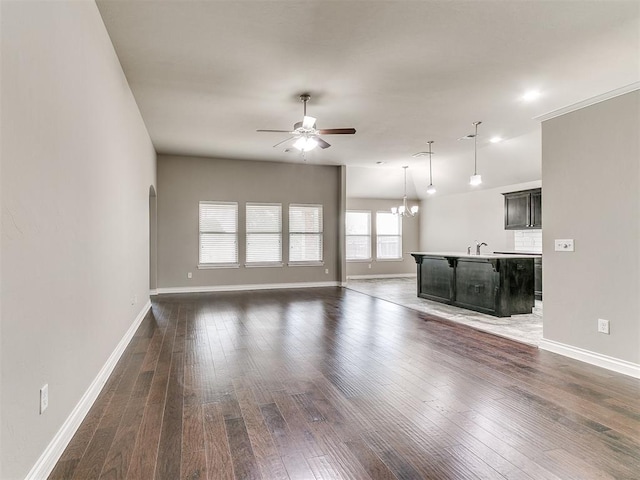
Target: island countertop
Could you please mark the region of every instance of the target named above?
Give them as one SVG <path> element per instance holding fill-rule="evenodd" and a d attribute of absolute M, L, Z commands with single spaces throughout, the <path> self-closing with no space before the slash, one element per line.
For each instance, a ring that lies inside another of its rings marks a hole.
<path fill-rule="evenodd" d="M 508 259 L 521 258 L 531 258 L 533 254 L 521 253 L 523 254 L 509 253 L 484 253 L 479 255 L 473 254 L 468 254 L 464 252 L 410 252 L 411 256 L 420 255 L 418 256 L 434 257 L 457 258 L 466 258 L 489 259 L 504 258 Z"/>

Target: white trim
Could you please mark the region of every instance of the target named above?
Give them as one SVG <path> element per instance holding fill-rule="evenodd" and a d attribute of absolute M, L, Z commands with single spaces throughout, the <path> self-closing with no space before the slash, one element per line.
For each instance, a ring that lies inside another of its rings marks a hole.
<path fill-rule="evenodd" d="M 157 295 L 157 290 L 155 289 L 150 289 L 149 294 L 150 296 L 154 296 Z"/>
<path fill-rule="evenodd" d="M 289 283 L 267 284 L 226 285 L 208 286 L 180 287 L 169 287 L 157 289 L 159 295 L 165 294 L 186 293 L 196 293 L 219 292 L 239 291 L 262 290 L 290 289 L 303 288 L 330 287 L 336 287 L 340 286 L 340 282 L 334 281 L 328 282 L 311 282 Z"/>
<path fill-rule="evenodd" d="M 196 269 L 235 269 L 240 268 L 240 264 L 238 263 L 225 263 L 215 264 L 211 263 L 213 264 L 198 264 Z"/>
<path fill-rule="evenodd" d="M 541 122 L 587 107 L 636 90 L 640 90 L 640 82 L 636 82 L 590 98 L 574 104 L 566 106 L 556 110 L 532 118 Z"/>
<path fill-rule="evenodd" d="M 348 275 L 347 280 L 373 279 L 394 278 L 416 278 L 418 274 L 414 273 L 406 273 L 402 274 L 387 274 L 355 275 Z"/>
<path fill-rule="evenodd" d="M 92 406 L 108 379 L 125 349 L 130 342 L 145 316 L 151 307 L 151 303 L 149 299 L 118 344 L 78 403 L 72 411 L 47 447 L 25 478 L 25 480 L 39 480 L 48 477 Z"/>
<path fill-rule="evenodd" d="M 275 267 L 284 267 L 284 263 L 280 262 L 255 262 L 253 263 L 245 263 L 244 266 L 246 268 L 256 268 Z"/>
<path fill-rule="evenodd" d="M 550 340 L 542 339 L 539 344 L 539 348 L 587 363 L 636 378 L 640 378 L 640 365 L 630 362 L 601 354 L 569 345 Z"/>

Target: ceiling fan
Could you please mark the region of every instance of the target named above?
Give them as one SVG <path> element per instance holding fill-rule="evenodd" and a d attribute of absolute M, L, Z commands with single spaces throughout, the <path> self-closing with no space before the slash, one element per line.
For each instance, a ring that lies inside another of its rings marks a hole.
<path fill-rule="evenodd" d="M 300 99 L 303 103 L 303 121 L 294 124 L 293 130 L 257 130 L 257 132 L 270 132 L 287 133 L 292 136 L 274 145 L 274 148 L 287 142 L 295 140 L 292 146 L 303 152 L 309 151 L 317 147 L 324 149 L 332 146 L 320 137 L 320 135 L 345 134 L 356 134 L 355 128 L 319 129 L 316 128 L 316 118 L 307 115 L 306 109 L 307 103 L 311 97 L 309 94 L 301 94 Z"/>

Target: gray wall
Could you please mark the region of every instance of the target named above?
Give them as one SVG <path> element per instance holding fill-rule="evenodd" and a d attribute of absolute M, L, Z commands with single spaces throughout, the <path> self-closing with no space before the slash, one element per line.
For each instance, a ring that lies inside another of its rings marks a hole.
<path fill-rule="evenodd" d="M 510 251 L 514 249 L 514 233 L 504 229 L 504 198 L 503 193 L 540 187 L 541 181 L 537 181 L 484 190 L 475 190 L 468 193 L 445 196 L 436 195 L 423 201 L 421 211 L 420 251 L 447 251 L 464 252 L 469 244 L 475 249 L 475 241 L 488 243 L 488 247 L 482 247 L 484 251 Z M 543 203 L 547 199 L 543 194 Z"/>
<path fill-rule="evenodd" d="M 640 91 L 635 91 L 547 121 L 543 123 L 542 179 L 544 186 L 543 208 L 544 230 L 543 242 L 544 296 L 544 338 L 637 364 L 640 358 Z M 572 237 L 575 241 L 575 253 L 555 252 L 553 241 Z M 597 318 L 611 320 L 611 335 L 597 333 Z"/>
<path fill-rule="evenodd" d="M 155 154 L 136 105 L 94 2 L 2 2 L 2 30 L 1 141 L 2 243 L 2 335 L 1 354 L 2 372 L 1 479 L 24 479 L 77 404 L 148 300 L 148 187 L 154 182 Z M 39 415 L 39 390 L 43 384 L 49 384 L 49 408 Z M 137 305 L 130 305 L 133 297 L 138 297 Z"/>
<path fill-rule="evenodd" d="M 299 163 L 277 163 L 159 155 L 158 160 L 158 289 L 212 287 L 271 284 L 341 282 L 341 263 L 338 253 L 341 240 L 339 236 L 340 206 L 343 172 L 340 166 L 316 166 Z M 198 269 L 198 206 L 200 200 L 225 201 L 237 201 L 239 205 L 239 253 L 240 269 Z M 245 268 L 244 263 L 245 252 L 244 233 L 244 206 L 246 202 L 266 202 L 283 203 L 283 267 L 264 267 Z M 324 266 L 287 266 L 288 238 L 288 203 L 323 204 L 324 228 Z M 187 278 L 188 272 L 192 272 L 192 279 Z"/>
<path fill-rule="evenodd" d="M 372 252 L 372 258 L 371 262 L 351 261 L 347 262 L 346 270 L 348 276 L 372 276 L 379 275 L 416 274 L 416 264 L 410 253 L 419 249 L 419 236 L 420 214 L 410 218 L 403 218 L 402 225 L 402 245 L 403 257 L 401 261 L 389 260 L 379 261 L 375 259 L 376 255 L 375 223 L 377 211 L 390 211 L 391 207 L 400 205 L 398 200 L 363 198 L 347 198 L 347 210 L 365 210 L 371 212 Z M 408 201 L 409 206 L 418 205 L 418 201 L 412 199 Z"/>

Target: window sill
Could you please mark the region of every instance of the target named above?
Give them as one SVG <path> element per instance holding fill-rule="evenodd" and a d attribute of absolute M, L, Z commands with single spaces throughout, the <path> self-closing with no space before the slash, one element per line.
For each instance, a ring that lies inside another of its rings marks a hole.
<path fill-rule="evenodd" d="M 376 261 L 379 262 L 402 262 L 405 260 L 401 257 L 399 258 L 376 258 Z"/>
<path fill-rule="evenodd" d="M 197 267 L 199 269 L 221 269 L 238 268 L 241 266 L 240 265 L 236 263 L 234 264 L 198 264 Z"/>
<path fill-rule="evenodd" d="M 324 266 L 324 262 L 290 262 L 289 261 L 288 266 Z"/>
<path fill-rule="evenodd" d="M 372 259 L 370 258 L 368 259 L 347 259 L 346 262 L 349 263 L 371 263 L 372 261 Z"/>
<path fill-rule="evenodd" d="M 274 262 L 270 263 L 245 263 L 245 268 L 255 268 L 274 267 L 282 267 L 285 265 L 281 262 Z"/>

